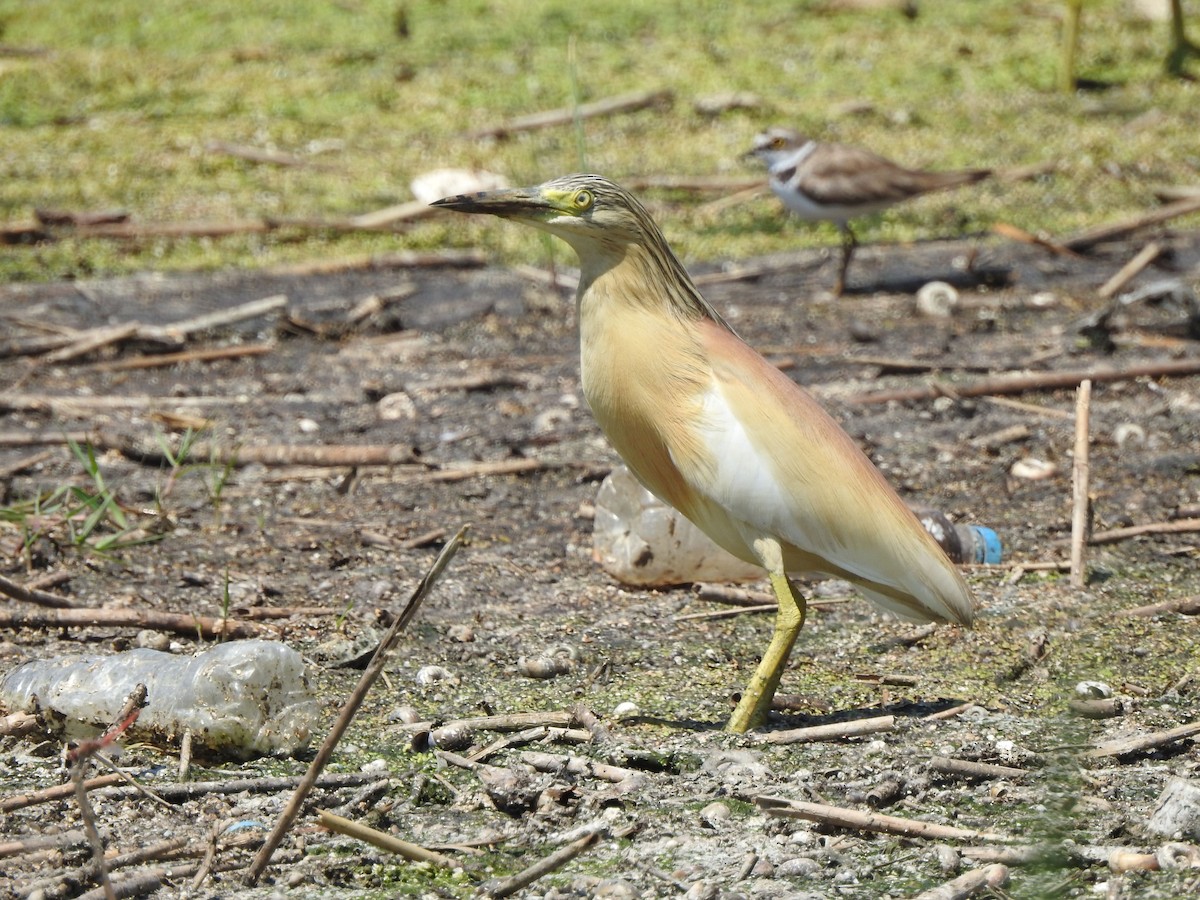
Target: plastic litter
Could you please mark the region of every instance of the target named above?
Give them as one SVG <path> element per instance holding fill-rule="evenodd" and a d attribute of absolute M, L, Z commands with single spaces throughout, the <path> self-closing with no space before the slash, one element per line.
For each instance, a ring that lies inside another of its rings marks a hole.
<path fill-rule="evenodd" d="M 687 519 L 646 490 L 625 466 L 618 466 L 603 480 L 596 499 L 593 540 L 593 556 L 608 574 L 625 584 L 641 586 L 681 584 L 697 581 L 749 581 L 763 577 L 763 568 L 742 561 L 716 545 Z"/>
<path fill-rule="evenodd" d="M 63 720 L 67 733 L 92 733 L 109 725 L 136 684 L 144 683 L 148 690 L 148 702 L 130 736 L 175 743 L 190 729 L 194 748 L 238 758 L 260 755 L 291 755 L 307 746 L 321 710 L 309 683 L 301 654 L 277 641 L 249 640 L 219 644 L 194 655 L 180 655 L 142 648 L 107 656 L 92 655 L 28 661 L 9 672 L 0 686 L 0 696 L 10 709 L 37 709 Z"/>
<path fill-rule="evenodd" d="M 625 584 L 640 586 L 662 586 L 702 581 L 740 582 L 762 579 L 763 569 L 733 556 L 715 544 L 691 522 L 645 489 L 625 466 L 617 466 L 604 480 L 596 497 L 593 539 L 593 557 L 608 574 Z M 917 507 L 914 512 L 955 563 L 999 563 L 1002 558 L 1001 540 L 992 529 L 976 525 L 954 525 L 939 511 Z"/>

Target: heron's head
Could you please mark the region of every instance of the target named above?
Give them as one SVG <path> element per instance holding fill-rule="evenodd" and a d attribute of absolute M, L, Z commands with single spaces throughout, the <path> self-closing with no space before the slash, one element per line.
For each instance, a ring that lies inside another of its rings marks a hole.
<path fill-rule="evenodd" d="M 455 196 L 435 201 L 432 206 L 467 213 L 486 213 L 524 223 L 556 235 L 571 244 L 582 257 L 607 248 L 614 249 L 626 244 L 663 242 L 661 234 L 640 202 L 623 188 L 602 176 L 591 174 L 575 174 L 557 178 L 534 187 L 507 189 Z"/>

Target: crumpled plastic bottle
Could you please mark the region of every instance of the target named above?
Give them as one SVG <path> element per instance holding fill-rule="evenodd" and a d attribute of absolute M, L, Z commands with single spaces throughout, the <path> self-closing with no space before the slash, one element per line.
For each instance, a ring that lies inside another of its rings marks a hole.
<path fill-rule="evenodd" d="M 622 583 L 637 586 L 661 586 L 703 581 L 748 581 L 763 578 L 762 567 L 739 560 L 718 546 L 686 518 L 645 489 L 624 465 L 619 465 L 603 480 L 596 499 L 593 538 L 593 556 L 603 569 Z"/>
<path fill-rule="evenodd" d="M 147 703 L 130 735 L 174 742 L 190 729 L 194 745 L 221 755 L 244 759 L 254 755 L 291 755 L 307 746 L 321 711 L 308 680 L 303 657 L 279 641 L 249 640 L 219 644 L 194 655 L 180 655 L 142 648 L 107 656 L 91 655 L 29 661 L 13 669 L 0 685 L 0 696 L 10 709 L 30 709 L 35 706 L 63 720 L 68 734 L 92 733 L 109 726 L 138 682 L 147 686 Z"/>
<path fill-rule="evenodd" d="M 740 560 L 718 546 L 686 518 L 645 489 L 624 465 L 618 466 L 605 478 L 596 497 L 592 555 L 605 571 L 624 584 L 639 586 L 665 586 L 701 581 L 738 582 L 764 578 L 763 568 Z M 939 511 L 916 507 L 913 512 L 955 563 L 1000 563 L 1002 555 L 1000 539 L 992 529 L 974 525 L 954 525 Z"/>

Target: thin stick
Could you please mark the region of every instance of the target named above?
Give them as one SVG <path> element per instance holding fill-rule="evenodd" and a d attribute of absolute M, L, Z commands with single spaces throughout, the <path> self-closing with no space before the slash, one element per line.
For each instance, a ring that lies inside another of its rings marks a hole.
<path fill-rule="evenodd" d="M 1200 357 L 1180 360 L 1166 360 L 1136 364 L 1123 368 L 1099 367 L 1089 370 L 1072 370 L 1055 372 L 1008 375 L 985 379 L 973 384 L 940 384 L 936 382 L 924 387 L 903 389 L 862 394 L 846 398 L 846 403 L 875 404 L 894 401 L 901 402 L 935 399 L 940 396 L 972 397 L 1022 393 L 1075 387 L 1084 380 L 1102 383 L 1146 377 L 1186 376 L 1200 373 Z"/>
<path fill-rule="evenodd" d="M 1151 242 L 1116 272 L 1097 292 L 1098 296 L 1102 299 L 1109 299 L 1117 294 L 1144 269 L 1162 253 L 1162 246 L 1156 242 Z"/>
<path fill-rule="evenodd" d="M 162 785 L 155 785 L 153 791 L 155 795 L 169 802 L 182 802 L 211 794 L 226 795 L 246 792 L 263 793 L 276 793 L 295 788 L 302 782 L 303 776 L 268 777 L 237 779 L 226 781 L 194 782 L 175 782 Z M 375 780 L 374 776 L 362 773 L 335 773 L 322 775 L 318 780 L 316 787 L 330 790 L 348 787 L 357 787 Z M 146 789 L 138 785 L 119 784 L 105 787 L 98 792 L 98 796 L 115 799 L 128 797 L 138 793 L 145 793 Z M 125 774 L 121 781 L 128 781 L 129 777 Z"/>
<path fill-rule="evenodd" d="M 0 575 L 0 593 L 14 599 L 47 607 L 61 609 L 75 608 L 78 604 L 66 597 L 46 591 L 24 587 Z"/>
<path fill-rule="evenodd" d="M 453 720 L 440 724 L 442 728 L 461 730 L 521 731 L 533 727 L 569 727 L 575 720 L 573 713 L 566 711 L 547 711 L 474 717 Z M 405 733 L 429 730 L 440 723 L 430 720 L 399 726 L 398 730 Z"/>
<path fill-rule="evenodd" d="M 8 479 L 34 466 L 51 458 L 55 455 L 55 451 L 47 450 L 24 457 L 4 466 L 0 466 L 0 481 Z"/>
<path fill-rule="evenodd" d="M 1008 239 L 1040 247 L 1058 255 L 1077 258 L 1080 254 L 1057 242 L 1027 231 L 1009 223 L 999 222 L 991 226 L 992 232 Z"/>
<path fill-rule="evenodd" d="M 237 346 L 201 349 L 136 357 L 131 359 L 118 360 L 93 364 L 87 368 L 93 371 L 110 372 L 165 367 L 188 362 L 205 362 L 264 355 L 275 350 L 275 344 L 254 344 Z"/>
<path fill-rule="evenodd" d="M 24 794 L 20 794 L 0 799 L 0 813 L 7 813 L 42 803 L 59 801 L 72 795 L 75 789 L 73 783 L 67 783 Z M 122 774 L 108 774 L 87 779 L 84 783 L 85 789 L 90 790 L 122 783 L 126 780 Z"/>
<path fill-rule="evenodd" d="M 930 759 L 929 767 L 934 771 L 944 774 L 977 779 L 1007 778 L 1020 779 L 1028 776 L 1031 772 L 1020 768 L 935 756 Z"/>
<path fill-rule="evenodd" d="M 330 830 L 367 843 L 415 862 L 426 862 L 436 866 L 452 869 L 462 866 L 455 860 L 419 845 L 408 842 L 360 823 L 325 810 L 319 810 L 318 815 L 319 823 Z"/>
<path fill-rule="evenodd" d="M 964 873 L 951 881 L 916 895 L 912 900 L 964 900 L 982 888 L 999 888 L 1008 882 L 1008 868 L 1002 864 L 996 863 Z"/>
<path fill-rule="evenodd" d="M 1006 841 L 1008 837 L 1002 834 L 985 832 L 948 826 L 828 805 L 768 796 L 760 796 L 753 798 L 766 815 L 797 818 L 857 831 L 866 831 L 939 840 L 965 840 L 980 839 Z"/>
<path fill-rule="evenodd" d="M 72 343 L 41 358 L 44 364 L 55 364 L 68 361 L 87 354 L 103 347 L 122 342 L 136 336 L 139 326 L 136 322 L 118 325 L 101 327 L 84 332 Z"/>
<path fill-rule="evenodd" d="M 44 630 L 72 627 L 135 627 L 210 639 L 221 637 L 232 639 L 272 636 L 273 632 L 260 625 L 220 618 L 171 613 L 155 610 L 115 609 L 94 609 L 77 607 L 37 611 L 13 610 L 0 610 L 0 629 L 30 628 Z"/>
<path fill-rule="evenodd" d="M 819 726 L 814 726 L 760 734 L 751 736 L 756 742 L 771 744 L 785 744 L 804 743 L 837 740 L 882 732 L 895 731 L 895 721 L 893 715 L 884 716 Z"/>
<path fill-rule="evenodd" d="M 981 398 L 986 402 L 998 406 L 1019 411 L 1051 418 L 1068 419 L 1073 417 L 1073 412 L 1069 411 L 1016 400 L 1001 396 L 990 396 Z"/>
<path fill-rule="evenodd" d="M 245 880 L 247 884 L 254 885 L 298 815 L 301 807 L 365 699 L 369 691 L 382 672 L 390 651 L 398 640 L 400 634 L 413 618 L 421 603 L 434 586 L 448 564 L 458 551 L 465 539 L 467 526 L 463 526 L 441 551 L 414 591 L 405 607 L 386 632 L 358 683 L 344 704 L 336 722 L 318 750 L 313 761 L 250 867 Z"/>
<path fill-rule="evenodd" d="M 480 890 L 487 896 L 494 898 L 502 898 L 511 896 L 547 874 L 560 868 L 599 840 L 600 832 L 593 832 L 552 853 L 528 868 L 512 876 L 483 885 Z"/>
<path fill-rule="evenodd" d="M 1171 729 L 1134 737 L 1105 742 L 1084 753 L 1085 758 L 1093 759 L 1119 756 L 1153 749 L 1200 734 L 1200 720 Z"/>
<path fill-rule="evenodd" d="M 55 834 L 42 834 L 0 843 L 0 858 L 4 858 L 38 851 L 46 849 L 64 849 L 88 843 L 88 837 L 82 830 L 73 830 Z"/>
<path fill-rule="evenodd" d="M 588 103 L 515 118 L 507 122 L 470 132 L 467 137 L 472 139 L 504 137 L 520 131 L 527 131 L 573 123 L 577 120 L 636 111 L 650 107 L 664 105 L 670 102 L 673 96 L 670 90 L 641 91 Z"/>
<path fill-rule="evenodd" d="M 1121 237 L 1141 228 L 1163 223 L 1172 219 L 1200 210 L 1200 197 L 1190 197 L 1129 219 L 1083 231 L 1062 242 L 1067 247 L 1076 251 L 1086 250 L 1101 242 Z"/>
<path fill-rule="evenodd" d="M 1085 553 L 1089 515 L 1089 441 L 1090 405 L 1092 382 L 1086 379 L 1079 384 L 1076 407 L 1073 470 L 1073 494 L 1070 583 L 1076 589 L 1084 589 L 1087 579 Z"/>
<path fill-rule="evenodd" d="M 331 168 L 326 165 L 315 163 L 311 160 L 280 151 L 252 147 L 214 140 L 208 142 L 205 146 L 206 152 L 225 155 L 250 162 L 288 167 L 298 167 Z"/>
<path fill-rule="evenodd" d="M 204 441 L 196 441 L 190 448 L 191 459 L 202 459 L 238 467 L 254 464 L 269 466 L 353 467 L 390 466 L 412 463 L 416 458 L 411 447 L 404 445 L 295 445 L 288 444 L 248 445 L 226 447 Z M 116 450 L 129 459 L 144 465 L 157 466 L 171 465 L 167 455 L 159 444 L 99 431 L 92 436 L 91 444 L 98 449 Z"/>
<path fill-rule="evenodd" d="M 1151 617 L 1166 614 L 1196 615 L 1200 614 L 1200 595 L 1190 597 L 1186 597 L 1119 611 L 1116 615 L 1127 616 Z"/>
<path fill-rule="evenodd" d="M 778 603 L 771 603 L 753 606 L 739 606 L 735 608 L 678 615 L 673 617 L 673 621 L 677 622 L 718 620 L 737 617 L 744 615 L 759 613 L 770 613 L 778 611 Z"/>
<path fill-rule="evenodd" d="M 616 784 L 634 785 L 645 781 L 645 774 L 635 770 L 595 761 L 581 757 L 564 754 L 554 754 L 536 751 L 525 751 L 520 754 L 521 761 L 542 772 L 565 772 L 569 774 L 595 777 Z"/>
<path fill-rule="evenodd" d="M 622 178 L 622 184 L 630 190 L 639 191 L 652 189 L 696 193 L 714 192 L 725 193 L 763 186 L 763 178 L 736 176 L 647 175 Z"/>
<path fill-rule="evenodd" d="M 1130 538 L 1150 534 L 1160 534 L 1187 533 L 1200 531 L 1200 518 L 1191 518 L 1160 522 L 1148 523 L 1140 525 L 1114 529 L 1092 534 L 1088 542 L 1094 545 L 1119 542 Z"/>
<path fill-rule="evenodd" d="M 699 599 L 730 605 L 748 607 L 758 607 L 769 604 L 776 605 L 772 594 L 768 592 L 734 587 L 728 585 L 700 582 L 693 584 L 693 591 Z"/>
<path fill-rule="evenodd" d="M 355 228 L 366 230 L 375 230 L 389 228 L 399 222 L 413 221 L 428 217 L 438 215 L 438 210 L 421 201 L 409 201 L 355 216 L 349 220 L 349 224 Z"/>

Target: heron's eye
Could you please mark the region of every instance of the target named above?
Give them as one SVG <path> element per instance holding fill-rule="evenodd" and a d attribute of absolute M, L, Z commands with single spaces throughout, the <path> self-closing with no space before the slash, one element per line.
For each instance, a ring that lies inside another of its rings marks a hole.
<path fill-rule="evenodd" d="M 573 202 L 576 208 L 581 211 L 585 211 L 591 207 L 594 201 L 594 197 L 591 191 L 584 189 L 577 192 L 574 197 Z"/>

